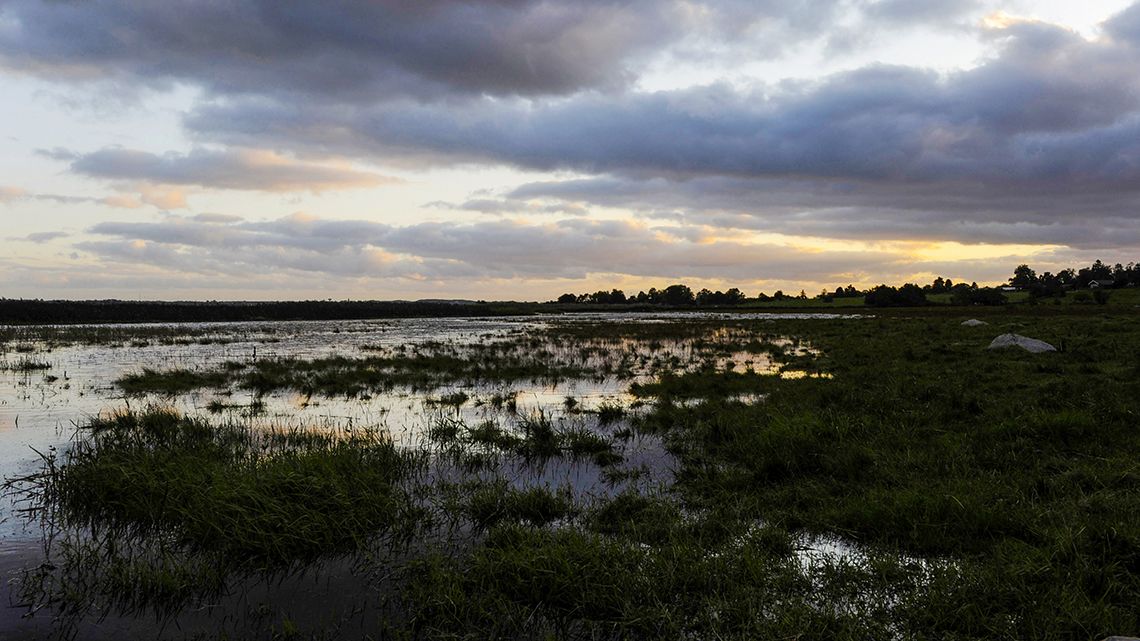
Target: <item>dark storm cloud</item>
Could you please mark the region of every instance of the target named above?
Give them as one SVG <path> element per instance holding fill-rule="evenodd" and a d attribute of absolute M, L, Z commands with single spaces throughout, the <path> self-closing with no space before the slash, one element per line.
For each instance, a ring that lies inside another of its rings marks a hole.
<path fill-rule="evenodd" d="M 437 100 L 457 95 L 532 96 L 565 95 L 587 89 L 613 90 L 629 86 L 647 62 L 661 56 L 684 60 L 716 55 L 728 46 L 739 43 L 747 56 L 772 57 L 803 43 L 826 37 L 839 19 L 862 16 L 861 29 L 870 32 L 884 25 L 956 15 L 974 4 L 968 0 L 702 0 L 402 0 L 305 2 L 301 0 L 253 0 L 246 2 L 104 0 L 97 2 L 46 2 L 42 0 L 6 0 L 0 22 L 0 66 L 54 78 L 123 80 L 163 88 L 180 82 L 202 87 L 214 95 L 270 95 L 292 99 L 368 103 L 403 96 Z"/>
<path fill-rule="evenodd" d="M 339 108 L 260 101 L 229 101 L 201 107 L 188 119 L 189 128 L 201 135 L 244 144 L 301 145 L 353 154 L 494 162 L 541 170 L 570 169 L 586 172 L 683 177 L 716 175 L 858 180 L 908 187 L 913 183 L 938 184 L 956 194 L 965 186 L 1035 191 L 1040 185 L 1077 190 L 1134 190 L 1140 178 L 1140 100 L 1133 56 L 1108 43 L 1091 43 L 1063 29 L 1031 23 L 1005 29 L 1003 54 L 977 68 L 945 76 L 912 68 L 875 66 L 833 76 L 822 81 L 741 91 L 725 86 L 614 96 L 587 94 L 547 104 L 479 99 L 456 111 L 450 105 L 401 103 L 365 108 Z"/>
<path fill-rule="evenodd" d="M 94 2 L 46 2 L 42 0 L 6 0 L 0 20 L 0 65 L 14 70 L 67 80 L 104 79 L 166 88 L 181 83 L 202 87 L 214 96 L 271 95 L 287 100 L 370 103 L 406 96 L 433 100 L 465 95 L 530 96 L 566 95 L 589 89 L 611 90 L 629 87 L 646 63 L 661 56 L 690 61 L 740 44 L 743 55 L 771 57 L 816 38 L 833 38 L 836 22 L 855 16 L 861 31 L 958 16 L 976 6 L 971 0 L 435 0 L 421 2 L 405 0 L 354 1 L 252 0 L 244 2 L 105 0 Z"/>
<path fill-rule="evenodd" d="M 170 153 L 162 155 L 127 149 L 111 148 L 76 156 L 69 166 L 73 172 L 93 177 L 122 181 L 138 181 L 174 185 L 192 185 L 211 188 L 277 191 L 315 191 L 373 186 L 396 181 L 390 178 L 342 166 L 302 162 L 264 151 L 234 150 L 215 151 L 198 149 L 185 154 Z"/>
<path fill-rule="evenodd" d="M 40 0 L 11 0 L 3 7 L 5 22 L 0 30 L 0 58 L 6 66 L 59 77 L 130 77 L 154 84 L 191 82 L 221 94 L 287 93 L 316 98 L 373 100 L 398 95 L 434 96 L 451 92 L 530 95 L 572 92 L 581 88 L 622 86 L 630 80 L 629 60 L 677 36 L 684 24 L 679 2 L 590 0 L 575 2 L 536 0 L 411 0 L 353 1 L 255 0 L 244 2 L 113 0 L 94 2 L 44 2 Z"/>

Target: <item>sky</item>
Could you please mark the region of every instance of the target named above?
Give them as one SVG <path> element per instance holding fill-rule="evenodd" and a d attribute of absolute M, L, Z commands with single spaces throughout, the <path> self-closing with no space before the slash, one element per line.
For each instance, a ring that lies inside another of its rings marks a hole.
<path fill-rule="evenodd" d="M 747 294 L 931 281 L 937 276 L 985 284 L 1003 282 L 1021 262 L 1043 271 L 1140 258 L 1140 2 L 1048 0 L 246 0 L 0 0 L 0 298 L 213 300 L 446 298 L 535 300 L 617 287 L 629 293 L 682 281 L 695 289 L 740 287 Z"/>

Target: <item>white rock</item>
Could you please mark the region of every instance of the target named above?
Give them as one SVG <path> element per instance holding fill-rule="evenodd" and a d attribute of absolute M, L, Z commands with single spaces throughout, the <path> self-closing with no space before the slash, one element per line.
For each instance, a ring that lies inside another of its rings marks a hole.
<path fill-rule="evenodd" d="M 964 326 L 975 327 L 979 326 L 988 325 L 988 323 L 980 320 L 974 319 L 970 319 L 960 323 Z"/>
<path fill-rule="evenodd" d="M 1007 333 L 999 336 L 994 339 L 987 349 L 999 349 L 1011 347 L 1020 347 L 1032 353 L 1051 352 L 1055 352 L 1056 348 L 1050 344 L 1042 341 L 1011 333 Z"/>

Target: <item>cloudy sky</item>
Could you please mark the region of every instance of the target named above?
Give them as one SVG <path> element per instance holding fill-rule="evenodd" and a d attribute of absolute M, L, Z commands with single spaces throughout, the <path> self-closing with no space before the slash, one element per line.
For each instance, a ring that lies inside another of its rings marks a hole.
<path fill-rule="evenodd" d="M 1140 261 L 1140 3 L 1118 0 L 249 0 L 0 0 L 0 297 L 209 299 L 418 298 L 550 299 L 563 292 L 618 287 L 631 291 L 682 281 L 698 288 L 740 287 L 747 293 L 930 280 L 936 275 L 984 283 L 1005 280 L 1020 261 L 1044 270 L 1085 263 Z"/>

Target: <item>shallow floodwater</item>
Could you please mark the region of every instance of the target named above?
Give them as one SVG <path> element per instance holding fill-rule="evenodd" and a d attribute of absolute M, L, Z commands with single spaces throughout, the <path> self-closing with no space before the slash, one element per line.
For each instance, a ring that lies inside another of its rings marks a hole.
<path fill-rule="evenodd" d="M 53 344 L 49 341 L 17 341 L 3 346 L 0 356 L 0 476 L 6 478 L 36 470 L 40 460 L 36 454 L 65 444 L 84 417 L 154 403 L 174 406 L 191 413 L 205 413 L 210 404 L 227 406 L 231 412 L 250 414 L 248 406 L 260 400 L 255 420 L 298 425 L 377 425 L 386 427 L 397 442 L 416 443 L 437 411 L 425 411 L 425 400 L 438 399 L 460 390 L 472 397 L 458 409 L 465 419 L 487 418 L 482 401 L 497 394 L 512 394 L 519 414 L 534 411 L 559 412 L 567 397 L 575 398 L 577 410 L 593 409 L 606 400 L 629 404 L 628 386 L 645 378 L 570 379 L 557 382 L 514 383 L 500 386 L 444 386 L 428 391 L 399 390 L 369 398 L 318 398 L 287 392 L 259 396 L 247 391 L 202 391 L 173 397 L 151 396 L 127 398 L 113 383 L 117 378 L 146 369 L 208 370 L 227 362 L 271 358 L 317 358 L 331 356 L 368 356 L 386 349 L 398 349 L 433 343 L 457 345 L 503 341 L 561 321 L 561 317 L 519 317 L 282 322 L 270 323 L 200 323 L 177 325 L 102 325 L 100 331 L 124 331 L 124 339 L 104 344 Z M 673 322 L 716 315 L 664 314 L 585 314 L 572 316 L 573 322 Z M 718 361 L 736 371 L 774 372 L 772 363 L 761 354 L 725 354 Z M 679 345 L 661 345 L 652 352 L 656 358 L 671 358 L 684 365 L 691 362 L 692 350 Z M 734 320 L 768 320 L 828 315 L 788 314 L 731 315 Z M 159 337 L 146 337 L 146 330 L 169 330 Z M 23 369 L 27 362 L 46 368 Z M 142 338 L 129 338 L 136 331 Z"/>
<path fill-rule="evenodd" d="M 512 417 L 541 415 L 562 426 L 599 429 L 594 410 L 607 405 L 637 412 L 637 404 L 628 391 L 633 382 L 649 382 L 661 371 L 684 371 L 698 364 L 736 372 L 779 373 L 779 366 L 762 353 L 719 352 L 714 348 L 700 352 L 682 342 L 647 346 L 618 341 L 579 357 L 587 368 L 608 351 L 629 354 L 634 365 L 627 374 L 549 381 L 521 381 L 494 385 L 450 383 L 426 389 L 396 388 L 387 392 L 348 398 L 309 396 L 290 391 L 259 395 L 238 389 L 204 390 L 173 396 L 126 397 L 113 383 L 120 377 L 147 369 L 211 370 L 227 363 L 269 358 L 359 357 L 445 347 L 462 352 L 463 346 L 515 340 L 564 322 L 583 323 L 673 322 L 714 316 L 686 314 L 593 314 L 568 317 L 518 317 L 106 326 L 91 329 L 99 339 L 73 337 L 85 328 L 59 328 L 58 334 L 34 328 L 0 346 L 0 476 L 9 479 L 37 472 L 44 457 L 64 449 L 87 417 L 155 404 L 174 407 L 186 413 L 273 427 L 380 427 L 399 445 L 424 446 L 430 427 L 441 420 L 457 420 L 473 425 L 485 420 L 509 424 Z M 6 580 L 41 556 L 39 530 L 23 522 L 9 499 L 0 501 L 0 571 Z M 520 484 L 538 483 L 555 487 L 571 485 L 580 496 L 617 491 L 594 464 L 556 460 L 540 469 L 505 470 Z M 624 442 L 624 467 L 643 471 L 636 483 L 666 485 L 671 478 L 671 459 L 657 439 L 636 436 Z M 44 622 L 21 621 L 19 607 L 0 614 L 0 629 L 35 639 Z M 112 619 L 80 629 L 80 638 L 113 638 L 139 623 Z M 734 321 L 756 321 L 758 333 L 764 320 L 834 315 L 728 315 Z M 557 354 L 571 359 L 581 345 L 551 345 Z M 787 343 L 792 353 L 806 353 L 808 348 Z M 340 580 L 330 575 L 326 587 Z"/>

